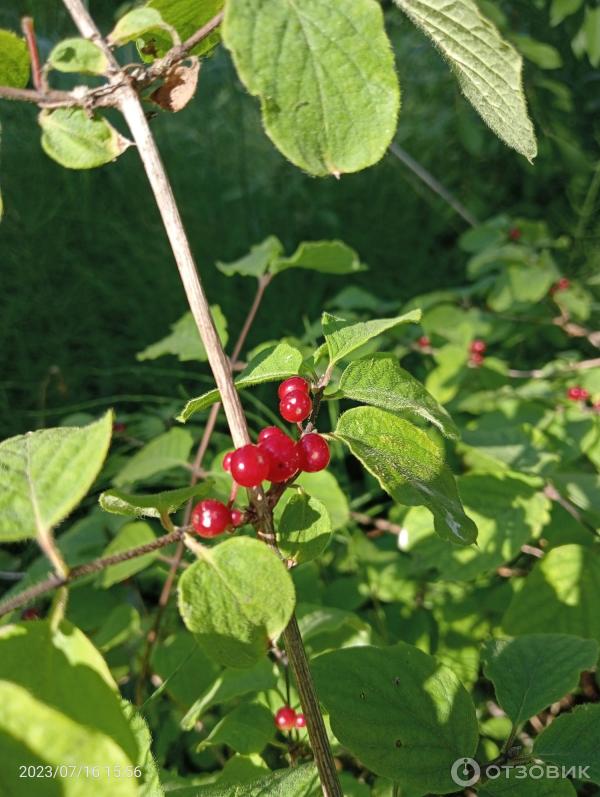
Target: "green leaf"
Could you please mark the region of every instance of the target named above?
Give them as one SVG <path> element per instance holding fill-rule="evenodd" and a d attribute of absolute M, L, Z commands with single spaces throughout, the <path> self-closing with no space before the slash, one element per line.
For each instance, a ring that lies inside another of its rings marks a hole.
<path fill-rule="evenodd" d="M 516 727 L 578 687 L 580 671 L 594 668 L 598 659 L 598 643 L 565 634 L 531 634 L 512 639 L 491 640 L 484 648 L 484 671 L 487 678 L 493 682 L 498 702 Z"/>
<path fill-rule="evenodd" d="M 146 4 L 149 8 L 157 10 L 161 15 L 163 22 L 175 29 L 183 42 L 217 15 L 223 6 L 223 0 L 203 0 L 199 2 L 188 0 L 151 0 Z M 163 57 L 172 45 L 171 37 L 157 28 L 142 37 L 144 43 L 141 47 L 142 56 L 153 58 Z M 198 56 L 203 55 L 213 49 L 220 40 L 220 32 L 218 28 L 189 51 L 190 55 Z"/>
<path fill-rule="evenodd" d="M 302 491 L 291 496 L 285 505 L 277 521 L 277 533 L 278 547 L 285 558 L 300 564 L 316 558 L 322 553 L 329 543 L 331 536 L 331 521 L 326 508 L 321 502 Z"/>
<path fill-rule="evenodd" d="M 346 495 L 329 469 L 314 473 L 303 473 L 296 479 L 296 483 L 300 485 L 309 495 L 315 498 L 324 505 L 329 515 L 333 532 L 345 526 L 350 521 L 350 509 Z"/>
<path fill-rule="evenodd" d="M 502 773 L 497 780 L 489 780 L 483 784 L 477 784 L 477 794 L 482 797 L 577 797 L 577 793 L 571 781 L 564 779 L 560 779 L 555 776 L 544 777 L 539 779 L 536 770 L 536 779 L 525 777 L 515 768 L 510 769 L 502 769 Z"/>
<path fill-rule="evenodd" d="M 410 418 L 422 418 L 435 425 L 443 434 L 452 439 L 458 439 L 458 430 L 452 419 L 443 407 L 432 397 L 421 383 L 400 366 L 396 356 L 389 354 L 381 354 L 365 357 L 351 363 L 342 375 L 338 389 L 344 397 L 363 403 L 401 414 Z"/>
<path fill-rule="evenodd" d="M 217 785 L 214 789 L 210 789 L 202 793 L 202 797 L 319 797 L 322 793 L 319 783 L 318 773 L 313 763 L 276 771 L 264 778 L 249 783 L 221 788 Z"/>
<path fill-rule="evenodd" d="M 205 694 L 219 673 L 220 668 L 205 655 L 195 639 L 185 628 L 181 627 L 176 633 L 163 640 L 153 648 L 151 661 L 152 671 L 158 674 L 162 681 L 160 689 L 164 687 L 175 702 L 186 708 L 194 703 L 199 694 Z"/>
<path fill-rule="evenodd" d="M 16 88 L 23 88 L 28 85 L 30 73 L 30 58 L 25 40 L 8 30 L 0 29 L 0 85 Z"/>
<path fill-rule="evenodd" d="M 95 114 L 90 116 L 86 111 L 80 108 L 59 108 L 53 111 L 42 111 L 38 118 L 42 131 L 41 144 L 47 155 L 65 168 L 74 169 L 89 169 L 101 166 L 115 160 L 131 144 L 106 119 Z"/>
<path fill-rule="evenodd" d="M 252 703 L 242 703 L 224 716 L 212 730 L 206 739 L 202 741 L 198 747 L 199 751 L 211 746 L 226 745 L 238 752 L 247 755 L 254 753 L 260 753 L 273 738 L 275 731 L 272 713 L 263 705 Z"/>
<path fill-rule="evenodd" d="M 282 343 L 262 350 L 251 360 L 235 382 L 238 391 L 243 389 L 267 382 L 279 381 L 291 376 L 298 374 L 303 361 L 302 353 L 296 348 L 286 343 Z M 214 389 L 202 395 L 187 402 L 177 420 L 185 422 L 194 414 L 199 411 L 205 409 L 218 401 L 220 397 L 218 389 Z"/>
<path fill-rule="evenodd" d="M 570 713 L 559 716 L 536 738 L 533 752 L 535 757 L 545 762 L 568 768 L 573 767 L 589 767 L 588 776 L 593 783 L 600 784 L 600 704 L 580 706 Z"/>
<path fill-rule="evenodd" d="M 87 39 L 74 37 L 59 42 L 52 50 L 48 58 L 48 63 L 55 69 L 62 72 L 73 72 L 86 74 L 101 75 L 107 71 L 108 65 L 108 59 L 102 50 L 93 42 Z"/>
<path fill-rule="evenodd" d="M 478 740 L 478 728 L 475 708 L 469 695 L 453 673 L 434 658 L 404 642 L 391 647 L 377 648 L 366 646 L 339 650 L 319 656 L 311 665 L 320 699 L 329 713 L 333 734 L 366 766 L 375 773 L 400 782 L 408 788 L 439 794 L 454 792 L 457 788 L 450 775 L 452 765 L 456 759 L 474 754 Z"/>
<path fill-rule="evenodd" d="M 71 513 L 90 489 L 103 464 L 111 439 L 113 414 L 109 411 L 98 421 L 84 428 L 63 427 L 32 432 L 5 440 L 0 445 L 0 470 L 4 487 L 0 493 L 0 539 L 4 542 L 15 541 L 46 534 Z"/>
<path fill-rule="evenodd" d="M 584 0 L 553 0 L 550 9 L 550 23 L 553 28 L 558 25 L 569 16 L 575 13 L 582 7 Z"/>
<path fill-rule="evenodd" d="M 201 340 L 196 323 L 191 312 L 187 312 L 177 321 L 171 325 L 171 333 L 137 354 L 138 361 L 153 360 L 165 355 L 173 355 L 183 362 L 196 360 L 202 362 L 208 361 L 205 348 Z M 223 347 L 227 345 L 228 340 L 227 321 L 218 305 L 212 305 L 211 314 Z"/>
<path fill-rule="evenodd" d="M 131 605 L 127 603 L 120 603 L 108 614 L 100 627 L 93 635 L 93 642 L 102 653 L 109 651 L 125 642 L 134 640 L 141 635 L 140 613 Z"/>
<path fill-rule="evenodd" d="M 562 58 L 559 51 L 554 47 L 546 43 L 538 41 L 529 36 L 521 34 L 513 37 L 515 44 L 524 57 L 541 68 L 549 70 L 560 68 L 563 64 Z"/>
<path fill-rule="evenodd" d="M 504 616 L 502 624 L 505 631 L 512 636 L 530 633 L 565 633 L 600 640 L 600 614 L 590 611 L 590 607 L 595 605 L 600 589 L 600 546 L 563 545 L 548 552 L 528 576 L 523 587 L 514 596 Z"/>
<path fill-rule="evenodd" d="M 290 268 L 297 268 L 338 275 L 353 274 L 367 269 L 360 261 L 356 252 L 341 241 L 334 240 L 330 241 L 305 242 L 300 244 L 296 251 L 289 258 L 279 258 L 274 261 L 269 271 L 275 275 Z"/>
<path fill-rule="evenodd" d="M 117 489 L 110 490 L 101 494 L 99 498 L 100 507 L 107 512 L 127 516 L 160 518 L 163 514 L 171 515 L 190 499 L 207 495 L 213 483 L 209 480 L 190 487 L 164 491 L 154 494 L 130 494 Z"/>
<path fill-rule="evenodd" d="M 164 21 L 162 16 L 158 10 L 146 6 L 133 9 L 120 18 L 108 37 L 109 44 L 113 46 L 121 46 L 129 42 L 134 41 L 153 30 L 162 28 L 169 32 L 170 26 Z"/>
<path fill-rule="evenodd" d="M 284 565 L 270 549 L 257 540 L 240 537 L 222 543 L 211 549 L 203 549 L 203 558 L 186 569 L 179 581 L 179 610 L 186 625 L 195 635 L 208 654 L 224 665 L 239 667 L 250 667 L 266 654 L 270 642 L 284 630 L 293 612 L 295 600 L 292 580 Z"/>
<path fill-rule="evenodd" d="M 42 621 L 0 627 L 0 679 L 10 682 L 13 688 L 21 687 L 40 703 L 40 712 L 45 704 L 75 724 L 87 726 L 111 740 L 130 761 L 135 761 L 138 753 L 135 740 L 121 709 L 118 690 L 102 657 L 83 633 L 69 623 L 63 622 L 58 630 L 53 632 L 49 623 Z M 43 726 L 41 716 L 37 714 L 23 714 L 20 719 L 22 733 L 31 725 Z M 23 722 L 24 716 L 35 717 L 35 722 Z M 44 731 L 48 742 L 52 731 L 49 727 Z M 80 754 L 74 760 L 88 763 Z M 0 726 L 5 715 L 3 703 Z M 68 758 L 58 763 L 67 763 Z"/>
<path fill-rule="evenodd" d="M 407 15 L 433 42 L 449 62 L 464 94 L 495 134 L 511 147 L 531 161 L 538 154 L 534 130 L 528 114 L 522 82 L 522 58 L 512 46 L 501 37 L 496 27 L 481 14 L 474 0 L 394 0 Z"/>
<path fill-rule="evenodd" d="M 0 700 L 2 707 L 0 718 L 0 755 L 4 762 L 13 762 L 13 766 L 4 766 L 0 779 L 1 791 L 14 797 L 31 797 L 35 789 L 30 780 L 19 778 L 20 766 L 33 767 L 32 771 L 48 772 L 42 767 L 51 767 L 52 773 L 56 768 L 59 774 L 50 781 L 53 793 L 66 797 L 79 797 L 87 792 L 95 797 L 139 797 L 136 778 L 114 778 L 112 771 L 125 771 L 133 766 L 132 761 L 109 736 L 90 726 L 89 717 L 79 724 L 53 706 L 37 698 L 20 685 L 0 679 Z M 82 696 L 82 705 L 86 704 L 85 696 Z M 73 770 L 78 777 L 72 777 Z"/>
<path fill-rule="evenodd" d="M 380 319 L 363 322 L 354 322 L 339 318 L 328 313 L 323 313 L 322 322 L 323 333 L 327 344 L 330 360 L 332 364 L 344 358 L 370 340 L 402 324 L 411 323 L 417 323 L 421 317 L 421 310 L 414 310 L 403 315 L 392 318 Z"/>
<path fill-rule="evenodd" d="M 260 98 L 265 131 L 283 154 L 296 165 L 314 175 L 340 174 L 357 171 L 373 164 L 383 156 L 395 132 L 400 96 L 393 55 L 384 27 L 381 9 L 375 0 L 358 0 L 342 6 L 323 0 L 305 0 L 301 6 L 278 0 L 232 0 L 226 4 L 223 32 L 224 43 L 231 52 L 240 78 L 251 94 Z"/>
<path fill-rule="evenodd" d="M 463 544 L 469 544 L 475 541 L 478 533 L 475 524 L 465 515 L 452 474 L 445 464 L 443 444 L 430 438 L 424 431 L 393 414 L 377 408 L 359 407 L 348 411 L 341 416 L 334 435 L 344 442 L 370 473 L 375 476 L 384 490 L 400 503 L 424 505 L 434 514 L 436 532 L 444 539 Z"/>
<path fill-rule="evenodd" d="M 160 783 L 157 766 L 152 753 L 152 738 L 147 724 L 141 713 L 132 705 L 123 700 L 122 707 L 138 745 L 139 754 L 136 763 L 142 772 L 141 777 L 138 781 L 139 797 L 163 797 L 164 791 Z"/>
<path fill-rule="evenodd" d="M 147 479 L 156 474 L 173 468 L 186 466 L 193 446 L 193 437 L 189 432 L 180 428 L 172 428 L 167 432 L 158 436 L 146 445 L 129 459 L 125 466 L 114 479 L 113 483 L 118 487 Z"/>
<path fill-rule="evenodd" d="M 283 251 L 283 246 L 280 240 L 274 236 L 270 236 L 259 244 L 252 246 L 249 253 L 243 257 L 231 263 L 227 263 L 217 262 L 216 266 L 221 272 L 227 276 L 232 276 L 236 275 L 245 276 L 250 276 L 258 278 L 267 273 L 270 269 L 271 265 Z"/>
<path fill-rule="evenodd" d="M 117 535 L 104 550 L 102 556 L 111 556 L 141 545 L 153 542 L 156 538 L 152 528 L 146 523 L 141 521 L 126 524 L 120 530 Z M 100 576 L 100 582 L 104 589 L 126 579 L 148 567 L 156 558 L 160 551 L 155 551 L 111 566 L 105 569 Z"/>

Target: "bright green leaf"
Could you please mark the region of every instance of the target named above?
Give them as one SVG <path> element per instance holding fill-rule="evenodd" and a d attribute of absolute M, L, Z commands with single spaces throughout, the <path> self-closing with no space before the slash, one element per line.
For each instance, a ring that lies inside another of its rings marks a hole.
<path fill-rule="evenodd" d="M 30 58 L 25 40 L 8 30 L 0 29 L 0 85 L 18 88 L 25 88 L 29 82 L 30 70 Z"/>
<path fill-rule="evenodd" d="M 456 759 L 474 754 L 478 740 L 478 728 L 475 708 L 470 697 L 451 670 L 440 664 L 436 659 L 405 643 L 390 647 L 358 647 L 339 650 L 322 655 L 311 663 L 320 699 L 330 716 L 332 731 L 339 740 L 372 771 L 423 792 L 441 794 L 456 791 L 456 786 L 451 777 L 451 767 Z"/>
<path fill-rule="evenodd" d="M 102 493 L 99 498 L 99 502 L 103 510 L 111 513 L 129 516 L 159 518 L 164 514 L 170 515 L 177 511 L 184 503 L 191 499 L 207 495 L 213 483 L 208 480 L 196 485 L 180 489 L 164 491 L 156 494 L 131 494 L 115 489 Z"/>
<path fill-rule="evenodd" d="M 186 467 L 193 444 L 193 437 L 188 431 L 178 428 L 172 428 L 147 444 L 130 458 L 124 467 L 112 481 L 118 487 L 147 479 L 156 474 L 177 467 Z"/>
<path fill-rule="evenodd" d="M 291 268 L 297 268 L 311 270 L 323 273 L 340 275 L 351 274 L 367 269 L 360 261 L 356 252 L 341 241 L 334 240 L 330 241 L 305 242 L 300 244 L 296 252 L 287 258 L 277 258 L 269 269 L 271 273 L 276 274 Z"/>
<path fill-rule="evenodd" d="M 251 360 L 235 382 L 238 390 L 268 382 L 279 381 L 291 376 L 298 374 L 303 360 L 302 353 L 296 348 L 286 343 L 281 343 L 262 350 Z M 187 421 L 193 414 L 210 406 L 219 400 L 219 391 L 215 389 L 187 402 L 177 419 L 183 422 Z"/>
<path fill-rule="evenodd" d="M 370 340 L 402 324 L 411 323 L 417 323 L 421 317 L 421 310 L 415 310 L 394 318 L 379 319 L 363 322 L 355 322 L 336 317 L 328 313 L 324 313 L 322 319 L 323 332 L 327 345 L 331 364 L 343 359 Z"/>
<path fill-rule="evenodd" d="M 578 686 L 581 671 L 595 667 L 598 659 L 598 643 L 565 634 L 530 634 L 510 640 L 503 639 L 490 641 L 484 649 L 485 675 L 494 685 L 498 702 L 517 727 L 553 703 L 561 699 Z"/>
<path fill-rule="evenodd" d="M 325 506 L 330 518 L 333 532 L 345 526 L 350 521 L 350 510 L 347 498 L 333 474 L 328 469 L 314 473 L 303 473 L 296 479 L 296 483 L 300 485 L 309 495 L 315 498 Z"/>
<path fill-rule="evenodd" d="M 41 145 L 47 155 L 65 168 L 76 169 L 89 169 L 101 166 L 115 160 L 130 144 L 105 118 L 95 114 L 91 116 L 82 108 L 59 108 L 53 111 L 42 111 L 38 118 L 42 131 Z"/>
<path fill-rule="evenodd" d="M 249 253 L 243 257 L 230 263 L 217 262 L 217 268 L 224 274 L 228 276 L 240 275 L 241 276 L 250 276 L 258 278 L 269 271 L 271 265 L 283 251 L 283 246 L 280 240 L 274 236 L 270 236 L 259 244 L 252 246 Z"/>
<path fill-rule="evenodd" d="M 152 738 L 147 724 L 141 713 L 132 705 L 123 700 L 122 707 L 131 729 L 137 741 L 139 754 L 136 763 L 141 771 L 141 776 L 138 780 L 139 797 L 163 797 L 164 791 L 160 783 L 157 766 L 152 753 Z"/>
<path fill-rule="evenodd" d="M 320 797 L 323 791 L 320 787 L 318 773 L 313 763 L 286 769 L 278 770 L 264 778 L 249 783 L 222 788 L 217 785 L 212 789 L 202 792 L 202 797 Z"/>
<path fill-rule="evenodd" d="M 157 10 L 161 15 L 163 22 L 175 29 L 183 42 L 187 39 L 217 15 L 223 6 L 223 0 L 203 0 L 199 3 L 192 0 L 151 0 L 146 4 L 149 8 Z M 172 45 L 172 39 L 166 32 L 156 29 L 142 36 L 144 44 L 141 48 L 141 52 L 144 57 L 152 59 L 164 56 Z M 190 50 L 190 55 L 198 56 L 203 55 L 213 49 L 220 40 L 220 30 L 216 29 L 198 44 Z"/>
<path fill-rule="evenodd" d="M 74 37 L 62 41 L 54 47 L 48 58 L 49 64 L 55 69 L 62 72 L 73 72 L 85 74 L 102 75 L 108 70 L 108 59 L 98 45 L 87 39 Z"/>
<path fill-rule="evenodd" d="M 396 356 L 388 354 L 381 354 L 365 357 L 351 363 L 342 375 L 338 389 L 344 397 L 360 402 L 405 415 L 411 418 L 423 418 L 438 427 L 448 437 L 455 440 L 458 436 L 458 431 L 453 421 L 444 408 L 430 395 L 422 384 L 400 366 Z"/>
<path fill-rule="evenodd" d="M 528 114 L 522 82 L 522 59 L 515 49 L 501 37 L 496 27 L 481 14 L 474 0 L 394 0 L 397 4 L 418 27 L 430 38 L 449 62 L 466 97 L 493 131 L 508 145 L 531 161 L 538 154 L 534 130 Z"/>
<path fill-rule="evenodd" d="M 146 6 L 135 8 L 124 15 L 120 18 L 108 37 L 109 43 L 114 46 L 121 46 L 129 42 L 134 41 L 151 31 L 157 28 L 169 29 L 162 16 L 158 10 Z"/>
<path fill-rule="evenodd" d="M 566 18 L 576 12 L 582 7 L 584 0 L 552 0 L 550 11 L 550 23 L 553 27 L 558 25 Z"/>
<path fill-rule="evenodd" d="M 211 746 L 226 745 L 238 752 L 247 755 L 261 752 L 273 738 L 275 731 L 272 712 L 262 705 L 253 703 L 242 703 L 224 716 L 221 720 L 212 730 L 208 737 L 201 742 L 198 749 L 202 750 Z"/>
<path fill-rule="evenodd" d="M 524 57 L 541 68 L 550 70 L 560 68 L 563 64 L 562 58 L 559 51 L 554 47 L 546 43 L 538 41 L 529 36 L 523 35 L 516 35 L 513 39 L 518 49 Z"/>
<path fill-rule="evenodd" d="M 179 320 L 172 324 L 170 334 L 136 354 L 138 361 L 153 360 L 165 355 L 173 355 L 183 362 L 196 360 L 202 362 L 208 361 L 205 348 L 201 340 L 196 323 L 191 312 L 187 312 Z M 211 309 L 211 314 L 223 347 L 227 345 L 228 340 L 227 321 L 218 305 L 213 305 Z"/>
<path fill-rule="evenodd" d="M 463 544 L 469 544 L 475 541 L 478 533 L 475 524 L 465 515 L 452 474 L 444 462 L 445 454 L 443 444 L 432 439 L 422 430 L 393 414 L 374 407 L 359 407 L 342 414 L 334 435 L 348 445 L 352 452 L 377 479 L 383 488 L 399 503 L 425 505 L 434 514 L 436 531 L 444 539 Z"/>
<path fill-rule="evenodd" d="M 572 713 L 560 715 L 536 738 L 533 751 L 536 758 L 548 763 L 568 768 L 573 767 L 589 767 L 588 776 L 593 783 L 600 784 L 600 704 L 578 706 Z"/>
<path fill-rule="evenodd" d="M 202 558 L 184 571 L 179 582 L 179 610 L 186 625 L 211 657 L 223 664 L 242 668 L 251 666 L 266 654 L 270 641 L 279 636 L 286 626 L 293 612 L 295 599 L 292 580 L 284 565 L 270 549 L 256 539 L 239 537 L 222 543 L 211 549 L 203 548 Z"/>
<path fill-rule="evenodd" d="M 111 541 L 104 551 L 102 556 L 111 556 L 141 545 L 154 542 L 156 538 L 152 529 L 147 523 L 141 521 L 126 524 L 122 527 L 115 538 Z M 100 582 L 104 589 L 126 579 L 148 567 L 156 558 L 160 551 L 155 551 L 111 566 L 105 569 L 100 576 Z"/>
<path fill-rule="evenodd" d="M 314 175 L 340 174 L 357 171 L 373 164 L 383 156 L 394 134 L 399 107 L 399 90 L 392 51 L 384 29 L 382 12 L 376 0 L 357 0 L 344 6 L 321 0 L 306 0 L 301 5 L 277 0 L 231 0 L 226 5 L 223 33 L 224 42 L 231 51 L 239 74 L 250 93 L 260 98 L 266 132 L 286 157 L 299 167 Z"/>
<path fill-rule="evenodd" d="M 291 495 L 276 521 L 277 531 L 278 547 L 285 558 L 300 564 L 316 558 L 320 555 L 329 543 L 331 536 L 331 521 L 326 508 L 321 502 L 302 491 Z"/>
<path fill-rule="evenodd" d="M 0 445 L 0 469 L 3 489 L 0 493 L 0 539 L 5 542 L 25 539 L 46 534 L 66 517 L 79 503 L 91 487 L 103 464 L 111 439 L 113 415 L 109 412 L 98 421 L 86 427 L 63 427 L 32 432 L 5 440 Z"/>

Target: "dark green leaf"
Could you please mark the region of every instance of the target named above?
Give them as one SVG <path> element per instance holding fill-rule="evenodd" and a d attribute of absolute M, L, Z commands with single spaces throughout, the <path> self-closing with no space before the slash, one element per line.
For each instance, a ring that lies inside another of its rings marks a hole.
<path fill-rule="evenodd" d="M 103 552 L 103 556 L 111 556 L 141 545 L 152 542 L 156 539 L 153 530 L 146 522 L 138 522 L 128 523 L 121 528 L 117 535 L 109 544 Z M 103 571 L 99 579 L 101 585 L 106 588 L 126 579 L 148 567 L 158 557 L 159 551 L 155 551 L 111 566 Z"/>
<path fill-rule="evenodd" d="M 172 428 L 167 432 L 157 437 L 132 456 L 114 479 L 113 483 L 117 486 L 127 485 L 144 480 L 158 473 L 177 467 L 185 467 L 188 463 L 189 456 L 193 445 L 192 435 L 186 430 L 179 428 Z"/>
<path fill-rule="evenodd" d="M 216 725 L 206 739 L 201 742 L 198 749 L 202 750 L 211 746 L 226 745 L 240 753 L 247 755 L 261 752 L 274 737 L 275 729 L 272 713 L 263 705 L 252 703 L 243 703 L 224 716 L 222 720 Z"/>
<path fill-rule="evenodd" d="M 280 240 L 274 236 L 270 236 L 259 244 L 252 246 L 249 253 L 236 261 L 229 263 L 216 262 L 217 268 L 224 274 L 228 276 L 240 275 L 243 276 L 250 276 L 258 278 L 270 270 L 271 264 L 276 261 L 278 257 L 283 251 L 283 246 Z"/>
<path fill-rule="evenodd" d="M 544 762 L 565 767 L 589 767 L 588 776 L 593 783 L 600 784 L 600 704 L 578 706 L 572 713 L 561 715 L 535 739 L 534 756 Z"/>

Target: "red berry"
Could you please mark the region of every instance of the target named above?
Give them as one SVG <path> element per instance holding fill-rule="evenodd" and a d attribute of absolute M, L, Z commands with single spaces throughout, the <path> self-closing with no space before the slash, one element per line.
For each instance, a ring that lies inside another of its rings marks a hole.
<path fill-rule="evenodd" d="M 296 718 L 297 716 L 295 710 L 288 706 L 281 707 L 275 715 L 275 725 L 281 730 L 292 730 L 296 725 Z"/>
<path fill-rule="evenodd" d="M 484 354 L 487 348 L 486 342 L 480 339 L 476 339 L 471 342 L 470 348 L 470 352 L 473 354 Z"/>
<path fill-rule="evenodd" d="M 513 241 L 517 241 L 521 239 L 522 234 L 521 230 L 517 227 L 514 227 L 509 230 L 508 235 L 509 239 Z"/>
<path fill-rule="evenodd" d="M 113 432 L 115 435 L 118 434 L 124 434 L 126 431 L 126 424 L 122 422 L 114 422 L 113 425 Z"/>
<path fill-rule="evenodd" d="M 224 457 L 222 462 L 222 466 L 225 471 L 230 472 L 231 468 L 231 461 L 233 454 L 233 452 L 227 452 Z"/>
<path fill-rule="evenodd" d="M 306 726 L 306 720 L 304 715 L 302 714 L 297 714 L 295 723 L 295 727 L 298 728 L 305 728 Z"/>
<path fill-rule="evenodd" d="M 266 452 L 270 462 L 270 466 L 267 479 L 274 483 L 280 483 L 285 481 L 292 477 L 300 468 L 300 453 L 294 441 L 284 434 L 277 434 L 269 437 L 260 443 L 260 448 Z"/>
<path fill-rule="evenodd" d="M 424 336 L 419 337 L 418 341 L 417 342 L 420 348 L 429 348 L 431 344 L 429 337 L 424 335 Z"/>
<path fill-rule="evenodd" d="M 478 367 L 482 365 L 485 359 L 483 354 L 478 352 L 472 352 L 469 358 L 469 364 L 474 367 Z"/>
<path fill-rule="evenodd" d="M 29 621 L 36 620 L 40 619 L 40 615 L 36 608 L 31 607 L 22 611 L 21 616 L 22 621 Z"/>
<path fill-rule="evenodd" d="M 259 443 L 263 442 L 269 438 L 276 436 L 281 436 L 286 437 L 285 433 L 279 427 L 275 426 L 270 426 L 261 430 L 258 436 L 258 441 Z"/>
<path fill-rule="evenodd" d="M 312 407 L 312 402 L 307 393 L 297 390 L 286 394 L 279 404 L 279 410 L 282 417 L 286 420 L 292 423 L 297 423 L 306 419 L 310 414 Z"/>
<path fill-rule="evenodd" d="M 600 400 L 598 401 L 597 401 L 592 404 L 592 408 L 595 412 L 599 412 L 600 414 Z"/>
<path fill-rule="evenodd" d="M 265 452 L 261 450 L 258 446 L 251 444 L 247 444 L 233 452 L 231 463 L 231 474 L 236 483 L 245 487 L 257 487 L 266 479 L 269 470 L 270 464 Z"/>
<path fill-rule="evenodd" d="M 231 509 L 231 523 L 235 529 L 245 524 L 245 517 L 243 512 L 237 509 Z"/>
<path fill-rule="evenodd" d="M 550 290 L 551 296 L 558 292 L 566 290 L 570 288 L 570 281 L 567 277 L 562 277 L 555 283 L 553 285 Z"/>
<path fill-rule="evenodd" d="M 192 525 L 197 534 L 202 537 L 209 538 L 216 536 L 227 530 L 231 525 L 232 520 L 230 511 L 222 502 L 212 499 L 206 499 L 197 504 L 192 512 L 191 519 Z"/>
<path fill-rule="evenodd" d="M 589 391 L 584 388 L 577 386 L 573 386 L 567 390 L 567 398 L 572 401 L 585 401 L 590 397 Z"/>
<path fill-rule="evenodd" d="M 307 381 L 301 377 L 297 376 L 289 378 L 280 384 L 278 390 L 278 395 L 279 399 L 282 399 L 291 392 L 298 391 L 304 392 L 308 395 L 310 387 Z"/>
<path fill-rule="evenodd" d="M 306 472 L 315 472 L 323 470 L 329 464 L 330 458 L 330 453 L 328 443 L 323 437 L 316 433 L 310 433 L 303 436 L 300 440 L 298 444 L 300 451 L 300 465 L 302 470 Z"/>

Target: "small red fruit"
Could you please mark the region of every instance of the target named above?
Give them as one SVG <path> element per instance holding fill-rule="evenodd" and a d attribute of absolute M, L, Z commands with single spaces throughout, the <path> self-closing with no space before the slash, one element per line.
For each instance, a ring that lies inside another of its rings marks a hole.
<path fill-rule="evenodd" d="M 310 414 L 312 407 L 312 402 L 308 394 L 299 390 L 295 390 L 285 394 L 279 405 L 279 410 L 282 417 L 289 422 L 294 423 L 299 423 L 306 419 Z"/>
<path fill-rule="evenodd" d="M 302 714 L 297 714 L 295 723 L 295 727 L 298 728 L 305 728 L 306 726 L 306 720 L 304 715 Z"/>
<path fill-rule="evenodd" d="M 424 335 L 424 336 L 419 337 L 418 341 L 417 342 L 420 348 L 424 348 L 422 349 L 428 348 L 431 346 L 431 342 L 429 338 L 429 337 Z"/>
<path fill-rule="evenodd" d="M 480 367 L 483 363 L 485 358 L 483 354 L 478 352 L 472 352 L 469 359 L 469 364 L 474 367 Z"/>
<path fill-rule="evenodd" d="M 307 381 L 301 377 L 295 376 L 287 379 L 279 385 L 278 392 L 278 396 L 280 400 L 290 393 L 296 391 L 300 391 L 305 393 L 308 395 L 310 387 Z"/>
<path fill-rule="evenodd" d="M 223 468 L 226 472 L 230 472 L 231 468 L 231 461 L 233 454 L 233 452 L 227 452 L 224 457 L 222 462 L 222 466 Z"/>
<path fill-rule="evenodd" d="M 37 609 L 30 607 L 31 608 L 24 609 L 21 614 L 21 619 L 24 621 L 31 621 L 40 619 L 40 615 Z"/>
<path fill-rule="evenodd" d="M 470 348 L 470 352 L 473 354 L 479 354 L 483 355 L 487 349 L 487 345 L 485 341 L 480 339 L 476 339 L 471 342 Z"/>
<path fill-rule="evenodd" d="M 259 443 L 263 442 L 268 439 L 275 436 L 281 436 L 286 437 L 285 433 L 277 426 L 270 426 L 261 430 L 258 436 L 258 441 Z"/>
<path fill-rule="evenodd" d="M 245 518 L 243 512 L 237 509 L 231 509 L 231 523 L 235 529 L 245 524 Z"/>
<path fill-rule="evenodd" d="M 300 452 L 300 466 L 303 471 L 308 472 L 317 472 L 326 468 L 330 460 L 330 451 L 327 441 L 320 435 L 316 433 L 310 433 L 303 436 L 300 440 L 298 444 Z"/>
<path fill-rule="evenodd" d="M 514 227 L 509 230 L 508 235 L 509 239 L 512 241 L 519 241 L 522 236 L 522 232 L 518 227 Z"/>
<path fill-rule="evenodd" d="M 567 398 L 572 401 L 586 401 L 589 397 L 589 392 L 585 389 L 578 386 L 573 386 L 567 390 Z"/>
<path fill-rule="evenodd" d="M 300 453 L 294 441 L 284 434 L 277 434 L 269 437 L 260 443 L 259 447 L 266 452 L 270 463 L 267 479 L 274 483 L 281 483 L 292 477 L 300 469 Z"/>
<path fill-rule="evenodd" d="M 292 730 L 296 725 L 296 720 L 297 716 L 295 710 L 288 706 L 281 707 L 274 716 L 275 726 L 281 730 Z"/>
<path fill-rule="evenodd" d="M 594 411 L 600 413 L 600 400 L 593 403 L 592 408 Z"/>
<path fill-rule="evenodd" d="M 191 518 L 192 525 L 197 534 L 202 537 L 209 538 L 217 536 L 227 530 L 231 525 L 232 520 L 230 511 L 222 502 L 212 499 L 206 499 L 197 504 L 192 513 Z"/>
<path fill-rule="evenodd" d="M 113 433 L 116 435 L 120 434 L 124 434 L 126 431 L 126 424 L 123 422 L 114 422 L 113 425 Z"/>
<path fill-rule="evenodd" d="M 566 290 L 570 288 L 570 281 L 567 277 L 562 277 L 555 283 L 553 285 L 550 290 L 550 294 L 553 295 L 558 292 Z"/>
<path fill-rule="evenodd" d="M 264 451 L 258 446 L 251 444 L 247 444 L 233 452 L 231 460 L 231 473 L 233 478 L 238 485 L 245 487 L 257 487 L 266 479 L 269 470 L 270 464 Z"/>

